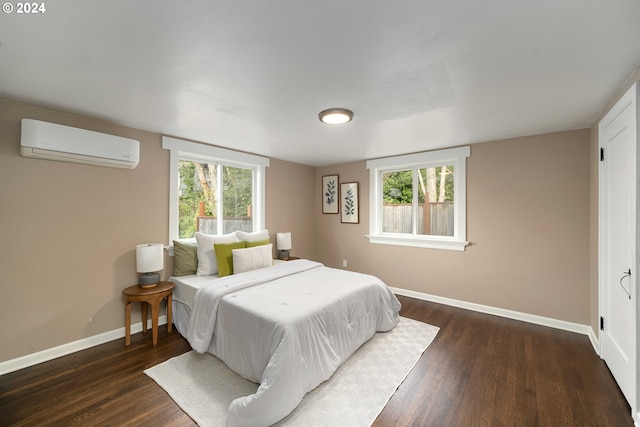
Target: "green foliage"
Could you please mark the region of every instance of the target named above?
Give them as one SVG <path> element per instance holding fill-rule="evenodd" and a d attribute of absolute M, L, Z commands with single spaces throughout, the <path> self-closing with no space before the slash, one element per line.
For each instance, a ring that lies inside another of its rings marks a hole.
<path fill-rule="evenodd" d="M 196 162 L 184 160 L 179 160 L 180 185 L 179 204 L 179 238 L 191 237 L 195 234 L 200 203 L 204 202 L 204 216 L 216 217 L 216 188 L 210 188 L 211 195 L 206 194 L 198 178 Z M 252 202 L 253 174 L 250 169 L 246 169 L 224 166 L 222 172 L 223 216 L 227 218 L 244 217 L 249 216 L 249 207 Z M 215 187 L 216 177 L 209 176 L 208 163 L 200 163 L 207 182 L 210 187 Z"/>
<path fill-rule="evenodd" d="M 179 192 L 179 238 L 191 237 L 195 234 L 199 203 L 201 201 L 205 201 L 204 194 L 198 188 L 195 166 L 193 162 L 180 160 L 179 163 L 180 187 Z"/>
<path fill-rule="evenodd" d="M 253 184 L 252 173 L 251 169 L 246 169 L 224 166 L 223 169 L 223 214 L 225 218 L 232 217 L 243 217 L 248 216 L 248 211 L 252 201 L 252 188 Z"/>
<path fill-rule="evenodd" d="M 383 174 L 383 202 L 393 204 L 411 204 L 413 199 L 413 174 L 412 170 L 389 172 Z"/>
<path fill-rule="evenodd" d="M 389 204 L 412 204 L 413 198 L 413 182 L 414 170 L 403 170 L 384 173 L 382 177 L 383 185 L 383 202 Z M 445 178 L 445 202 L 453 202 L 454 191 L 453 174 L 453 166 L 447 166 L 448 172 Z M 439 193 L 442 167 L 435 167 L 435 178 L 436 198 Z M 422 177 L 423 183 L 428 187 L 427 169 L 423 168 L 418 170 Z M 424 194 L 419 183 L 417 190 L 419 204 L 424 202 Z"/>

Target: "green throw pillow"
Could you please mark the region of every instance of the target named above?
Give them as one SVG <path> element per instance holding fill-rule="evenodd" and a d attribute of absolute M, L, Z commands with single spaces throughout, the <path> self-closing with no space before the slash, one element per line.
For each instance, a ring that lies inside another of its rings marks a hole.
<path fill-rule="evenodd" d="M 246 248 L 246 242 L 240 241 L 242 242 L 226 243 L 214 243 L 214 250 L 218 265 L 218 273 L 219 277 L 229 276 L 233 274 L 233 262 L 232 249 L 241 249 Z"/>
<path fill-rule="evenodd" d="M 266 245 L 270 244 L 270 239 L 264 239 L 266 240 L 250 241 L 246 241 L 246 247 L 249 248 L 253 247 Z"/>
<path fill-rule="evenodd" d="M 197 244 L 194 239 L 193 243 L 189 241 L 188 242 L 175 240 L 173 241 L 174 249 L 174 267 L 173 276 L 177 277 L 196 274 L 198 265 L 197 250 Z"/>

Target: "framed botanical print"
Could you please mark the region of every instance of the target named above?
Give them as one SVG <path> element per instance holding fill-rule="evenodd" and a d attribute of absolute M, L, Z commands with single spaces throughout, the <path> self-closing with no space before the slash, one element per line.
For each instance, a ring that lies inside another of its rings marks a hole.
<path fill-rule="evenodd" d="M 352 223 L 356 224 L 359 223 L 359 205 L 358 182 L 353 182 L 351 183 L 341 183 L 340 188 L 341 221 L 341 223 Z"/>
<path fill-rule="evenodd" d="M 330 175 L 322 177 L 322 214 L 338 214 L 339 212 L 338 180 L 338 175 Z"/>

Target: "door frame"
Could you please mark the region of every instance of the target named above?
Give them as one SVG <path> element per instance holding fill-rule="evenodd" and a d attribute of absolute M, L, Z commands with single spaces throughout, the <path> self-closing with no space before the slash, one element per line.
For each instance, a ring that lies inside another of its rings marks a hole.
<path fill-rule="evenodd" d="M 634 361 L 630 362 L 634 368 L 633 376 L 634 380 L 634 396 L 631 403 L 631 415 L 635 425 L 640 427 L 640 384 L 636 375 L 640 372 L 638 356 L 640 352 L 640 341 L 637 335 L 640 330 L 640 320 L 638 314 L 640 303 L 638 288 L 640 281 L 636 279 L 640 274 L 640 261 L 637 256 L 640 252 L 640 245 L 638 229 L 640 222 L 640 156 L 639 137 L 640 110 L 638 106 L 639 86 L 637 81 L 623 95 L 598 123 L 598 149 L 601 154 L 603 147 L 603 126 L 606 122 L 610 122 L 632 103 L 636 103 L 636 150 L 635 173 L 635 218 L 631 238 L 635 242 L 633 255 L 635 272 L 632 277 L 632 307 L 634 314 L 633 332 L 632 336 L 634 341 L 632 345 Z M 598 165 L 598 297 L 598 319 L 606 315 L 605 311 L 604 272 L 603 264 L 605 247 L 604 230 L 604 184 L 603 163 L 599 158 Z M 598 346 L 599 354 L 602 358 L 602 330 L 598 327 Z"/>

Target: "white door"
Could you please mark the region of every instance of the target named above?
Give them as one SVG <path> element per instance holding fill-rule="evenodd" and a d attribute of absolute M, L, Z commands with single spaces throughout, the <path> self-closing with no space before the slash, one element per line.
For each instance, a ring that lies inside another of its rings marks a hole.
<path fill-rule="evenodd" d="M 636 213 L 638 202 L 637 190 L 636 123 L 636 85 L 634 85 L 602 120 L 599 124 L 600 145 L 602 149 L 600 167 L 600 274 L 601 354 L 632 408 L 632 413 L 636 413 L 636 279 L 640 274 L 637 270 L 636 253 Z"/>

